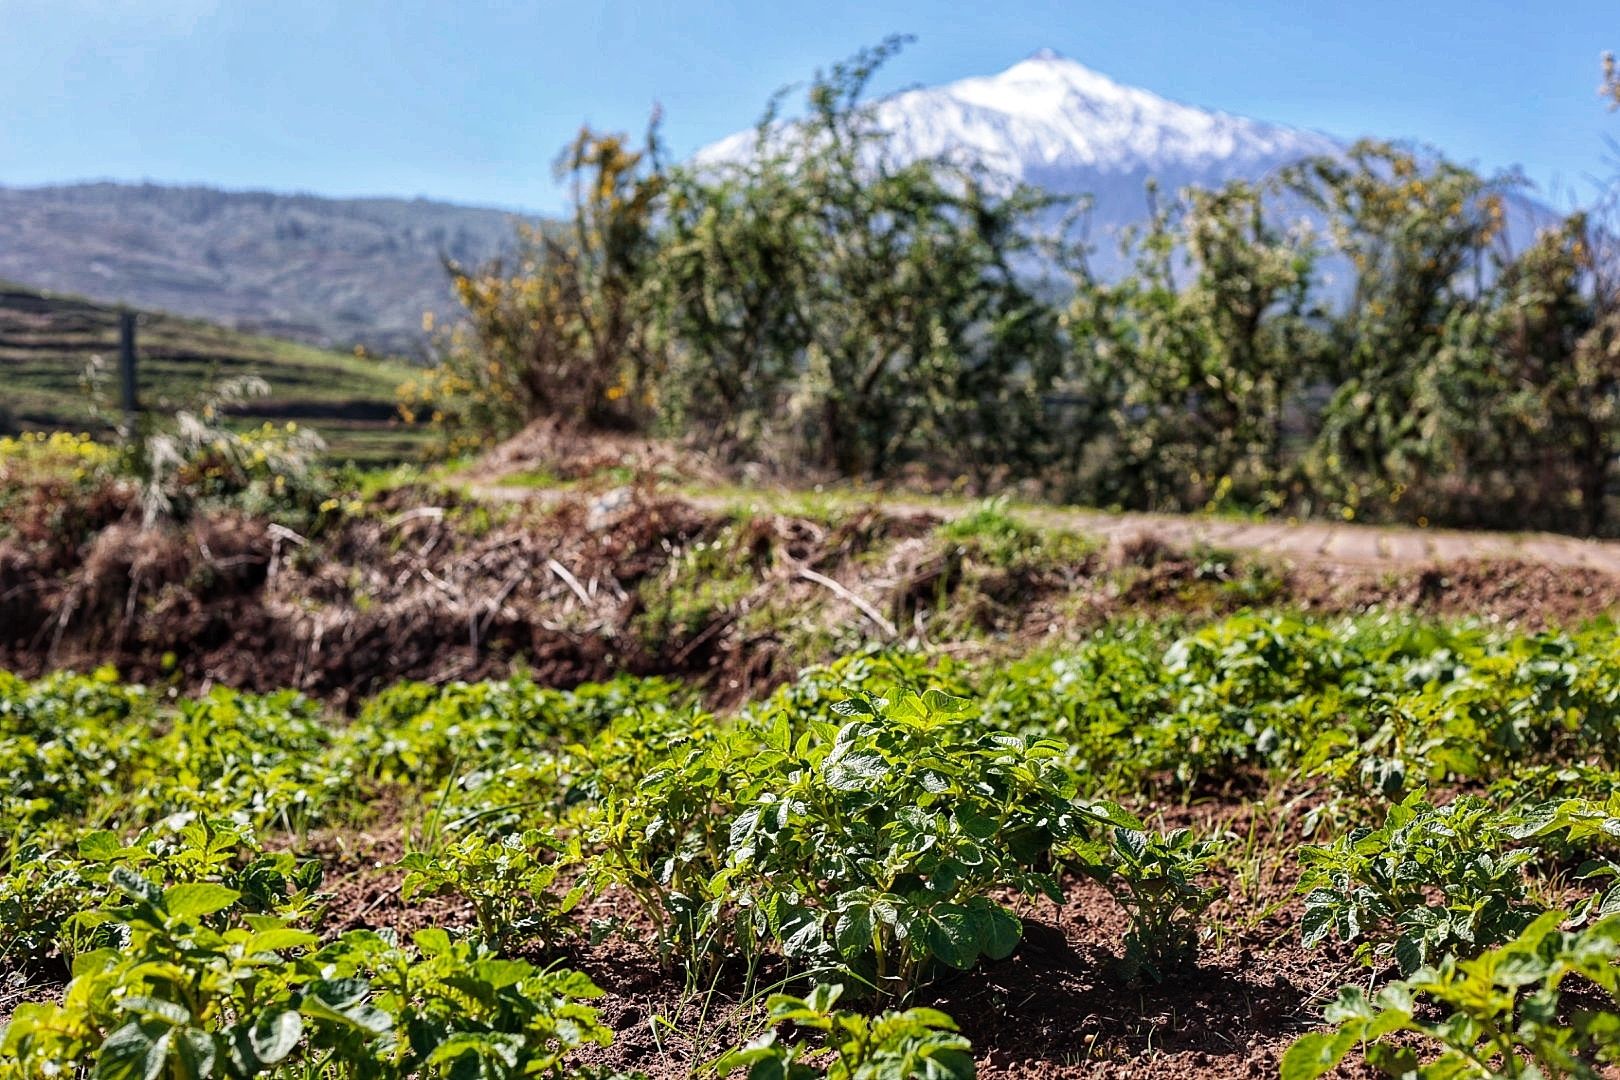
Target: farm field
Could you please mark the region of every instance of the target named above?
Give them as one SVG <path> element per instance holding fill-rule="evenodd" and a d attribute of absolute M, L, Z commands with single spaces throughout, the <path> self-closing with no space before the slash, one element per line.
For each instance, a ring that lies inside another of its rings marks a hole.
<path fill-rule="evenodd" d="M 141 526 L 141 490 L 95 445 L 63 438 L 0 445 L 5 497 L 0 540 L 0 845 L 0 1077 L 139 1076 L 1154 1077 L 1444 1075 L 1600 1075 L 1616 1045 L 1620 802 L 1620 659 L 1609 619 L 1620 592 L 1597 544 L 1587 562 L 1495 557 L 1366 560 L 1336 552 L 1214 546 L 1216 519 L 1106 519 L 946 501 L 857 502 L 850 494 L 682 497 L 683 479 L 621 457 L 544 463 L 546 497 L 485 496 L 503 481 L 480 470 L 373 477 L 359 487 L 286 491 L 274 524 L 256 512 L 259 484 L 185 504 L 185 517 Z"/>
<path fill-rule="evenodd" d="M 28 152 L 0 173 L 0 295 L 0 1080 L 1620 1080 L 1620 166 L 1599 157 L 1620 114 L 1620 64 L 1598 13 L 1419 9 L 1390 12 L 1089 10 L 1081 21 L 1036 6 L 827 14 L 801 5 L 627 19 L 622 5 L 477 5 L 442 14 L 387 5 L 185 5 L 179 13 L 31 9 L 0 45 Z"/>

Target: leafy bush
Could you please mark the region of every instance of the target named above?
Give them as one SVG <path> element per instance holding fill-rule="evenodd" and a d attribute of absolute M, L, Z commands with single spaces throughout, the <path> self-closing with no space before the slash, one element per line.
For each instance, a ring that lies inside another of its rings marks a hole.
<path fill-rule="evenodd" d="M 334 1011 L 373 1010 L 389 1023 L 389 1034 L 374 1045 L 353 1048 L 355 1073 L 388 1077 L 433 1076 L 451 1078 L 466 1076 L 504 1080 L 535 1076 L 556 1080 L 636 1080 L 631 1076 L 581 1064 L 575 1059 L 582 1048 L 609 1046 L 613 1036 L 588 1002 L 603 994 L 584 974 L 564 968 L 541 969 L 525 961 L 502 957 L 480 942 L 454 939 L 442 929 L 426 929 L 413 936 L 414 951 L 406 951 L 381 935 L 363 931 L 346 934 L 311 958 L 347 974 L 335 987 L 347 995 Z M 316 996 L 318 1011 L 330 1007 L 331 989 Z"/>
<path fill-rule="evenodd" d="M 1283 233 L 1264 203 L 1263 192 L 1242 181 L 1211 191 L 1191 189 L 1180 199 L 1161 204 L 1150 187 L 1155 213 L 1143 230 L 1123 241 L 1132 271 L 1112 285 L 1080 274 L 1070 308 L 1074 381 L 1088 407 L 1070 444 L 1066 493 L 1093 501 L 1165 509 L 1234 504 L 1252 508 L 1275 508 L 1292 502 L 1284 415 L 1311 379 L 1322 343 L 1311 291 L 1318 252 L 1312 238 Z"/>
<path fill-rule="evenodd" d="M 238 893 L 237 903 L 243 910 L 293 919 L 312 915 L 319 907 L 314 893 L 323 880 L 320 862 L 300 859 L 291 851 L 265 851 L 253 831 L 235 821 L 198 818 L 183 814 L 170 817 L 125 842 L 109 830 L 88 831 L 80 835 L 75 852 L 84 863 L 80 872 L 85 882 L 107 882 L 115 869 L 131 872 L 166 883 L 219 883 Z"/>
<path fill-rule="evenodd" d="M 241 910 L 287 918 L 314 916 L 323 906 L 317 891 L 323 876 L 319 862 L 299 859 L 292 851 L 264 851 L 251 829 L 235 821 L 213 820 L 182 814 L 168 817 L 126 842 L 110 830 L 81 830 L 72 853 L 49 848 L 41 837 L 31 837 L 19 844 L 12 857 L 10 871 L 0 876 L 0 956 L 14 953 L 40 961 L 55 952 L 67 958 L 106 937 L 79 917 L 85 894 L 101 891 L 117 876 L 135 874 L 169 884 L 217 884 L 234 891 Z"/>
<path fill-rule="evenodd" d="M 1620 439 L 1620 295 L 1611 272 L 1613 233 L 1584 213 L 1570 214 L 1512 252 L 1501 241 L 1519 210 L 1513 178 L 1484 176 L 1429 149 L 1368 141 L 1287 167 L 1265 181 L 1162 193 L 1149 181 L 1149 220 L 1121 238 L 1124 276 L 1110 282 L 1091 272 L 1083 222 L 1088 199 L 1058 200 L 953 158 L 903 161 L 891 148 L 867 93 L 875 73 L 904 43 L 895 37 L 815 75 L 793 120 L 773 96 L 751 140 L 723 159 L 670 167 L 660 160 L 656 115 L 645 142 L 583 130 L 558 161 L 573 190 L 570 223 L 521 232 L 514 258 L 450 272 L 469 319 L 449 335 L 439 366 L 402 388 L 402 408 L 446 428 L 452 453 L 474 449 L 536 417 L 602 429 L 661 427 L 737 458 L 816 466 L 847 477 L 970 480 L 981 489 L 1009 479 L 1063 498 L 1148 509 L 1306 513 L 1322 516 L 1612 532 L 1605 496 Z"/>
<path fill-rule="evenodd" d="M 944 161 L 898 162 L 888 153 L 864 95 L 876 68 L 901 46 L 894 38 L 812 79 L 800 121 L 781 122 L 774 101 L 761 122 L 752 152 L 743 161 L 661 170 L 654 136 L 642 151 L 630 151 L 622 137 L 583 133 L 563 156 L 563 171 L 574 179 L 574 225 L 564 236 L 525 232 L 517 262 L 452 273 L 471 323 L 434 374 L 405 388 L 405 408 L 460 428 L 460 449 L 542 414 L 594 427 L 641 425 L 656 413 L 675 431 L 701 431 L 736 451 L 808 460 L 848 476 L 882 476 L 917 460 L 974 474 L 980 481 L 1009 472 L 1024 476 L 1050 453 L 1052 430 L 1042 396 L 1054 384 L 1063 356 L 1058 310 L 1041 300 L 1017 269 L 1035 247 L 1034 218 L 1051 201 L 1023 190 L 1002 195 L 993 181 Z"/>
<path fill-rule="evenodd" d="M 774 102 L 762 120 L 749 159 L 715 180 L 688 176 L 677 190 L 691 192 L 673 218 L 679 290 L 671 290 L 672 325 L 694 335 L 680 344 L 678 364 L 699 370 L 730 361 L 743 365 L 718 376 L 733 384 L 754 380 L 750 395 L 763 400 L 764 412 L 746 423 L 765 427 L 803 457 L 848 477 L 883 476 L 917 460 L 985 480 L 1005 472 L 1025 476 L 1050 453 L 1051 430 L 1042 395 L 1054 385 L 1063 357 L 1058 315 L 1016 271 L 1021 259 L 1034 250 L 1035 216 L 1051 201 L 1024 189 L 1000 194 L 994 181 L 947 161 L 900 162 L 890 151 L 865 92 L 876 70 L 903 45 L 893 38 L 817 75 L 806 89 L 804 118 L 792 124 L 777 121 Z M 721 222 L 743 251 L 700 249 L 694 260 L 684 237 Z M 741 340 L 726 318 L 734 312 L 753 320 L 740 328 L 759 340 Z M 767 281 L 751 279 L 743 268 L 772 275 Z"/>
<path fill-rule="evenodd" d="M 469 318 L 452 332 L 437 367 L 401 387 L 401 409 L 408 420 L 423 416 L 443 431 L 449 453 L 464 453 L 512 431 L 535 415 L 550 415 L 587 425 L 612 427 L 641 426 L 649 413 L 661 362 L 652 335 L 644 267 L 652 254 L 655 203 L 665 181 L 654 167 L 657 150 L 655 119 L 643 150 L 633 150 L 625 137 L 582 130 L 558 160 L 556 172 L 572 182 L 573 214 L 568 227 L 523 227 L 515 256 L 478 269 L 449 264 L 453 287 Z"/>

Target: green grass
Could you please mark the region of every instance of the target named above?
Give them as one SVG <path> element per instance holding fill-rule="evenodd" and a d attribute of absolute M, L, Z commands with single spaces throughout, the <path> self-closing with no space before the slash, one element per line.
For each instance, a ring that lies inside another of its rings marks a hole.
<path fill-rule="evenodd" d="M 347 353 L 230 330 L 210 323 L 158 313 L 141 313 L 137 336 L 139 391 L 143 408 L 165 413 L 188 406 L 220 379 L 254 374 L 269 382 L 271 396 L 253 401 L 243 413 L 244 422 L 297 420 L 326 438 L 331 459 L 373 466 L 418 459 L 432 437 L 424 427 L 407 425 L 391 412 L 397 389 L 415 370 L 403 361 Z M 0 422 L 25 430 L 105 431 L 112 425 L 118 404 L 117 357 L 117 308 L 0 284 L 0 377 L 6 388 Z M 98 369 L 98 392 L 88 392 L 86 372 Z"/>

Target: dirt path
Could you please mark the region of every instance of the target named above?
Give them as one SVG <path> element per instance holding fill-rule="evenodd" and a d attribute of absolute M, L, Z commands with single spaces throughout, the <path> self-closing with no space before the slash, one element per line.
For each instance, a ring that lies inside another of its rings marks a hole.
<path fill-rule="evenodd" d="M 1317 522 L 1252 522 L 1206 517 L 1127 513 L 1117 514 L 1078 510 L 1027 511 L 1027 519 L 1112 537 L 1150 529 L 1171 542 L 1189 545 L 1201 543 L 1232 550 L 1253 551 L 1297 561 L 1366 566 L 1403 566 L 1462 560 L 1511 559 L 1558 567 L 1585 567 L 1620 575 L 1620 542 L 1584 540 L 1550 533 L 1514 533 L 1472 532 Z"/>
<path fill-rule="evenodd" d="M 1324 522 L 1248 521 L 1215 517 L 1127 512 L 1115 513 L 1088 509 L 1014 507 L 1011 515 L 1035 525 L 1068 529 L 1109 539 L 1150 532 L 1179 547 L 1202 545 L 1281 558 L 1297 563 L 1396 568 L 1465 560 L 1514 560 L 1554 567 L 1581 567 L 1620 576 L 1620 541 L 1597 541 L 1544 532 L 1511 533 L 1425 529 Z M 976 510 L 976 503 L 899 497 L 864 500 L 852 495 L 838 497 L 853 506 L 874 505 L 894 515 L 929 514 L 949 520 Z M 753 504 L 791 508 L 795 493 L 745 492 L 716 494 L 683 493 L 681 497 L 703 510 L 716 511 Z M 471 486 L 470 494 L 494 501 L 553 501 L 569 493 L 552 489 L 484 483 Z"/>

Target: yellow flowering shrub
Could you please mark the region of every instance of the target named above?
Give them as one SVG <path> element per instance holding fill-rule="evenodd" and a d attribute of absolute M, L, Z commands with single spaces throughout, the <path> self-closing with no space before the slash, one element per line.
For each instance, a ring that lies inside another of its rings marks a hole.
<path fill-rule="evenodd" d="M 452 285 L 467 319 L 440 336 L 440 363 L 399 387 L 399 409 L 407 422 L 426 421 L 444 433 L 444 450 L 453 455 L 474 451 L 517 429 L 532 416 L 549 415 L 593 427 L 643 427 L 650 418 L 653 380 L 659 366 L 651 339 L 644 270 L 654 248 L 653 207 L 662 183 L 646 150 L 632 150 L 623 137 L 582 131 L 559 162 L 559 173 L 573 180 L 575 213 L 569 228 L 521 227 L 516 255 L 475 269 L 452 266 Z M 432 332 L 436 321 L 425 313 L 422 327 Z"/>

